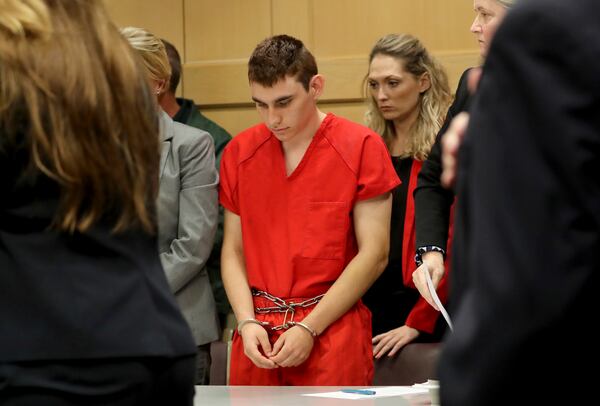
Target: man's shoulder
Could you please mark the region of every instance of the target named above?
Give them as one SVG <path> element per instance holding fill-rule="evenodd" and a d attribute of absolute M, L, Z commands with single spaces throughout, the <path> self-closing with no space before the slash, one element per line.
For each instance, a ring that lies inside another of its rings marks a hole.
<path fill-rule="evenodd" d="M 197 128 L 203 129 L 207 131 L 216 130 L 227 135 L 231 139 L 231 134 L 221 126 L 217 123 L 206 116 L 199 110 L 196 110 L 194 115 L 195 119 L 198 124 Z"/>
<path fill-rule="evenodd" d="M 204 115 L 200 110 L 196 109 L 191 115 L 190 120 L 187 124 L 195 127 L 202 130 L 209 132 L 215 140 L 221 140 L 228 141 L 232 138 L 230 133 L 221 126 L 215 122 Z"/>
<path fill-rule="evenodd" d="M 371 129 L 363 125 L 338 116 L 331 115 L 330 120 L 325 131 L 325 137 L 334 147 L 343 149 L 344 150 L 354 150 L 362 148 L 363 144 L 370 139 L 374 139 L 378 142 L 381 141 L 381 137 Z"/>
<path fill-rule="evenodd" d="M 518 27 L 520 31 L 527 31 L 530 29 L 536 29 L 543 30 L 548 27 L 557 27 L 564 30 L 560 36 L 575 36 L 581 33 L 591 33 L 595 31 L 589 29 L 592 28 L 600 19 L 600 3 L 596 0 L 573 0 L 567 2 L 563 0 L 530 0 L 518 3 L 510 12 L 507 16 L 505 22 L 500 26 L 500 31 L 512 30 Z M 562 49 L 561 52 L 569 52 L 569 49 Z"/>
<path fill-rule="evenodd" d="M 363 153 L 365 148 L 380 148 L 382 152 L 386 150 L 385 144 L 380 136 L 368 127 L 338 116 L 330 115 L 325 132 L 325 137 L 333 148 L 353 171 L 357 171 L 363 158 Z"/>
<path fill-rule="evenodd" d="M 242 131 L 234 137 L 227 145 L 225 149 L 227 155 L 235 155 L 235 160 L 239 163 L 251 158 L 261 146 L 265 144 L 272 136 L 270 130 L 262 123 L 261 123 Z"/>
<path fill-rule="evenodd" d="M 529 0 L 520 2 L 511 10 L 510 14 L 542 15 L 548 17 L 554 16 L 557 20 L 564 20 L 561 15 L 556 16 L 556 12 L 559 11 L 568 15 L 574 14 L 583 15 L 589 15 L 591 12 L 593 19 L 593 14 L 600 10 L 600 4 L 595 0 L 574 0 L 566 2 L 563 0 Z"/>
<path fill-rule="evenodd" d="M 361 124 L 352 121 L 345 118 L 329 114 L 327 118 L 328 122 L 326 123 L 325 136 L 331 143 L 351 146 L 361 142 L 371 137 L 375 137 L 380 138 L 373 130 Z"/>
<path fill-rule="evenodd" d="M 594 87 L 598 82 L 596 78 L 600 63 L 600 2 L 596 0 L 530 0 L 520 2 L 509 12 L 497 32 L 492 43 L 489 56 L 497 58 L 505 58 L 507 54 L 522 59 L 520 54 L 526 53 L 530 60 L 548 66 L 555 62 L 561 65 L 560 69 L 572 70 L 573 82 L 588 82 Z"/>

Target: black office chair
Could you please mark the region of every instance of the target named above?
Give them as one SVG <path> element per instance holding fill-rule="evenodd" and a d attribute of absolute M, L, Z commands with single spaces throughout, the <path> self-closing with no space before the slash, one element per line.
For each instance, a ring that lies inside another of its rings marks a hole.
<path fill-rule="evenodd" d="M 209 382 L 210 385 L 228 385 L 229 379 L 229 365 L 231 341 L 225 342 L 220 340 L 212 342 L 210 348 L 211 358 L 211 362 Z"/>
<path fill-rule="evenodd" d="M 441 349 L 441 343 L 411 343 L 402 348 L 395 356 L 391 357 L 385 356 L 374 361 L 375 367 L 373 384 L 379 386 L 402 386 L 425 382 L 429 379 L 437 379 L 436 370 L 438 359 Z"/>

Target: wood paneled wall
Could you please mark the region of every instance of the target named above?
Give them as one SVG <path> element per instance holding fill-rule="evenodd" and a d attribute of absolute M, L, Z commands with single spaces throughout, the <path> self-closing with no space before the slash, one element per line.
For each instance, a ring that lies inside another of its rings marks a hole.
<path fill-rule="evenodd" d="M 183 80 L 180 90 L 184 97 L 195 99 L 204 113 L 234 134 L 251 125 L 257 123 L 259 119 L 250 100 L 246 71 L 247 60 L 255 45 L 267 36 L 284 33 L 299 37 L 316 56 L 320 72 L 324 74 L 326 81 L 325 91 L 320 103 L 322 109 L 362 123 L 364 111 L 361 83 L 367 69 L 367 56 L 372 46 L 379 37 L 392 32 L 406 32 L 418 36 L 427 47 L 445 65 L 454 88 L 463 69 L 478 64 L 479 59 L 477 46 L 469 29 L 474 15 L 471 0 L 105 0 L 111 14 L 119 26 L 133 25 L 146 28 L 158 36 L 168 39 L 180 50 L 184 64 Z"/>

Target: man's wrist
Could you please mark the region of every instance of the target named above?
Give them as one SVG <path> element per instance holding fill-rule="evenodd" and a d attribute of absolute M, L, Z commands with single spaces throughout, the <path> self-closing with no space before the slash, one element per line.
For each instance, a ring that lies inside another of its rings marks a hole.
<path fill-rule="evenodd" d="M 237 329 L 238 334 L 241 335 L 243 327 L 248 324 L 255 324 L 259 325 L 263 327 L 267 326 L 270 324 L 267 322 L 262 322 L 254 318 L 247 318 L 238 322 Z"/>
<path fill-rule="evenodd" d="M 293 326 L 297 326 L 303 329 L 311 335 L 313 339 L 317 337 L 318 335 L 316 331 L 317 330 L 315 330 L 307 324 L 303 322 L 290 322 Z"/>
<path fill-rule="evenodd" d="M 423 262 L 422 257 L 425 253 L 432 252 L 437 252 L 441 253 L 444 258 L 446 254 L 446 253 L 444 249 L 440 247 L 433 245 L 429 245 L 427 246 L 423 246 L 418 248 L 416 252 L 415 258 L 415 262 L 417 266 L 421 266 Z"/>

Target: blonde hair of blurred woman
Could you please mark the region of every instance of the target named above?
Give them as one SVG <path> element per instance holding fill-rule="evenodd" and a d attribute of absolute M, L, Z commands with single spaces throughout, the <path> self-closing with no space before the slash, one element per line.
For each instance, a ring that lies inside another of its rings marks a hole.
<path fill-rule="evenodd" d="M 370 51 L 369 64 L 376 55 L 387 55 L 402 61 L 406 71 L 417 77 L 427 73 L 431 84 L 428 90 L 421 94 L 418 118 L 411 128 L 410 133 L 403 156 L 410 156 L 418 160 L 425 160 L 435 140 L 435 136 L 441 127 L 452 99 L 446 72 L 439 62 L 431 56 L 421 42 L 414 36 L 407 34 L 389 34 L 379 39 Z M 394 134 L 394 125 L 392 121 L 384 118 L 378 108 L 376 101 L 369 91 L 369 83 L 365 76 L 364 88 L 367 105 L 365 120 L 369 127 L 382 136 L 389 149 Z"/>
<path fill-rule="evenodd" d="M 171 74 L 171 68 L 164 44 L 161 40 L 143 28 L 131 27 L 125 27 L 120 30 L 121 34 L 141 57 L 147 72 L 148 78 L 155 83 L 156 88 L 154 90 L 157 95 L 164 92 L 168 87 Z"/>
<path fill-rule="evenodd" d="M 115 233 L 133 227 L 141 227 L 148 232 L 155 232 L 154 201 L 157 193 L 159 148 L 158 143 L 158 129 L 155 112 L 156 107 L 137 57 L 112 23 L 100 0 L 0 0 L 0 135 L 0 154 L 7 148 L 25 151 L 29 156 L 29 167 L 21 175 L 25 182 L 37 176 L 46 176 L 56 181 L 60 189 L 60 204 L 54 220 L 54 227 L 68 232 L 85 231 L 102 219 L 112 221 Z"/>

